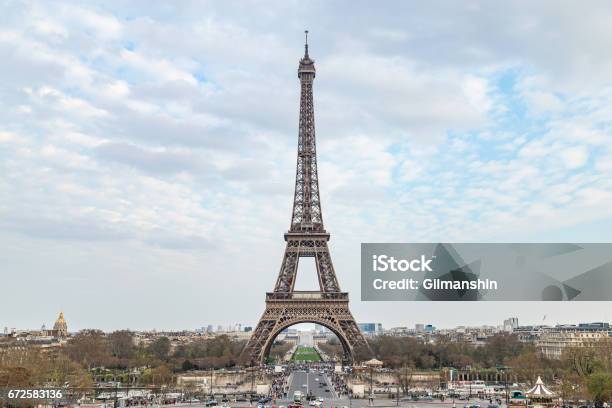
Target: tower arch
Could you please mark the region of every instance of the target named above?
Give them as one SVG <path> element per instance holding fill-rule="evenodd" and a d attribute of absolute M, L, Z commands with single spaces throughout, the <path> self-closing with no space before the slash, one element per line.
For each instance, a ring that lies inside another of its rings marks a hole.
<path fill-rule="evenodd" d="M 274 342 L 281 332 L 286 329 L 297 324 L 306 323 L 314 323 L 325 327 L 328 329 L 337 337 L 341 344 L 343 349 L 343 361 L 353 361 L 353 350 L 348 341 L 338 329 L 328 322 L 321 319 L 304 319 L 296 318 L 298 319 L 288 320 L 273 331 L 263 348 L 263 353 L 261 357 L 260 363 L 267 361 Z"/>

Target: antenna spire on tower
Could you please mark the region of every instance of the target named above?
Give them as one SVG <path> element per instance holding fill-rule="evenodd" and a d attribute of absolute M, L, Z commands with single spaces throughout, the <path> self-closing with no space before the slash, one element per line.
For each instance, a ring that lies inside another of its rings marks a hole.
<path fill-rule="evenodd" d="M 308 57 L 308 30 L 305 30 L 305 57 Z"/>

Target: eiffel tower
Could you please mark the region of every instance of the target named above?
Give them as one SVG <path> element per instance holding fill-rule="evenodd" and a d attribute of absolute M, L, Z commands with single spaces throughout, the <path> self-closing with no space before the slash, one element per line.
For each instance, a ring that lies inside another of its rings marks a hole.
<path fill-rule="evenodd" d="M 305 53 L 299 64 L 298 73 L 301 89 L 297 164 L 294 200 L 290 229 L 284 234 L 286 248 L 274 291 L 266 293 L 266 308 L 257 326 L 242 353 L 242 359 L 261 364 L 265 363 L 274 339 L 284 329 L 295 324 L 307 322 L 320 324 L 326 327 L 336 335 L 342 344 L 344 353 L 343 359 L 346 363 L 352 361 L 354 352 L 357 347 L 369 348 L 348 307 L 348 292 L 341 292 L 331 259 L 327 242 L 331 236 L 324 228 L 320 200 L 316 153 L 313 96 L 313 81 L 315 77 L 314 61 L 309 57 L 306 31 Z M 319 291 L 298 291 L 294 289 L 299 260 L 303 257 L 314 257 L 318 276 Z"/>

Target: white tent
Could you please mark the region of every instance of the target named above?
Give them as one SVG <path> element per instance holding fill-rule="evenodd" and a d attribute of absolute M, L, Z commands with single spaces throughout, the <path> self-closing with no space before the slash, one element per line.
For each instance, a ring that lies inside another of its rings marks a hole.
<path fill-rule="evenodd" d="M 554 396 L 554 393 L 547 388 L 544 384 L 539 375 L 533 388 L 532 388 L 526 392 L 528 397 L 537 398 L 549 398 Z"/>
<path fill-rule="evenodd" d="M 383 365 L 383 362 L 374 358 L 365 362 L 365 365 L 369 367 L 379 367 Z"/>

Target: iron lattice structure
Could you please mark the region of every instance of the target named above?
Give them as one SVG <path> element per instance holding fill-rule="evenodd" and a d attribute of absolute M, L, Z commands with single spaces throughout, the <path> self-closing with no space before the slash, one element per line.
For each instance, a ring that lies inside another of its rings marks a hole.
<path fill-rule="evenodd" d="M 330 235 L 324 228 L 320 199 L 317 166 L 313 96 L 313 81 L 316 73 L 314 63 L 308 54 L 308 45 L 306 41 L 304 57 L 299 62 L 298 75 L 301 85 L 299 128 L 295 191 L 290 230 L 285 234 L 286 248 L 274 291 L 266 293 L 266 309 L 243 352 L 243 359 L 249 359 L 253 363 L 264 363 L 276 336 L 284 329 L 297 323 L 312 322 L 325 326 L 337 335 L 343 347 L 345 361 L 352 361 L 355 347 L 369 347 L 357 325 L 348 307 L 348 293 L 341 292 L 332 262 L 328 246 Z M 319 291 L 298 291 L 294 290 L 299 261 L 303 257 L 314 257 L 318 276 Z"/>

